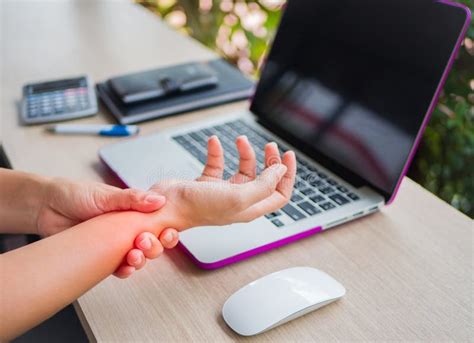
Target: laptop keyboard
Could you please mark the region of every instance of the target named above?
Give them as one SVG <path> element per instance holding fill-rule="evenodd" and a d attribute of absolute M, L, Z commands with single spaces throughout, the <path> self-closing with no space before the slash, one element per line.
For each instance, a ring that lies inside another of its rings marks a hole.
<path fill-rule="evenodd" d="M 356 201 L 360 198 L 356 193 L 305 161 L 297 157 L 297 174 L 293 193 L 290 202 L 280 210 L 264 216 L 277 227 L 281 227 L 296 221 L 319 214 Z M 218 136 L 224 149 L 225 161 L 224 178 L 228 179 L 239 169 L 239 156 L 235 144 L 236 138 L 241 135 L 246 135 L 255 150 L 257 161 L 257 172 L 264 170 L 264 146 L 273 139 L 263 132 L 241 120 L 230 122 L 172 137 L 175 141 L 204 165 L 207 159 L 207 141 L 210 136 L 214 135 Z M 280 153 L 287 152 L 287 148 L 279 144 Z"/>

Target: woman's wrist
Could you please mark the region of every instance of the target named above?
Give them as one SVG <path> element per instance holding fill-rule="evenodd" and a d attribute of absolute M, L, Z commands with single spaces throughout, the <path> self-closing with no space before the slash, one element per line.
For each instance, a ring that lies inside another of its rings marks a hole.
<path fill-rule="evenodd" d="M 182 231 L 190 228 L 196 226 L 192 222 L 191 218 L 186 218 L 190 216 L 188 216 L 178 209 L 176 205 L 168 201 L 163 208 L 156 212 L 150 214 L 150 221 L 152 227 L 163 228 L 174 228 L 178 231 Z"/>
<path fill-rule="evenodd" d="M 52 180 L 52 178 L 40 176 L 29 174 L 28 180 L 26 184 L 25 191 L 28 195 L 28 205 L 31 221 L 30 227 L 31 227 L 30 233 L 39 235 L 38 226 L 38 220 L 39 214 L 42 208 L 48 204 L 49 200 L 50 188 L 54 185 Z"/>

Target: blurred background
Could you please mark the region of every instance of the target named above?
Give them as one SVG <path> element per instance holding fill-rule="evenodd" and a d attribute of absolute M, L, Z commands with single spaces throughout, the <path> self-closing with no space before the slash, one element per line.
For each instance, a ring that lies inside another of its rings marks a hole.
<path fill-rule="evenodd" d="M 474 219 L 474 16 L 458 57 L 446 83 L 438 104 L 430 120 L 419 149 L 408 175 L 427 189 Z M 135 0 L 140 4 L 162 17 L 169 25 L 185 34 L 192 36 L 234 64 L 244 73 L 253 78 L 257 78 L 268 48 L 279 22 L 282 7 L 286 0 Z M 474 0 L 457 0 L 470 8 L 474 11 Z"/>

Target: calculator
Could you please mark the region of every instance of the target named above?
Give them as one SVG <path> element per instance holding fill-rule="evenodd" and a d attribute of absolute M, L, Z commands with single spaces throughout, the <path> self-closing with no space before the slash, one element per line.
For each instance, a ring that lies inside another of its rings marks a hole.
<path fill-rule="evenodd" d="M 23 123 L 28 124 L 35 124 L 79 118 L 96 114 L 98 110 L 96 94 L 91 79 L 87 76 L 81 76 L 79 77 L 27 84 L 23 88 L 23 96 L 21 108 L 21 115 Z"/>

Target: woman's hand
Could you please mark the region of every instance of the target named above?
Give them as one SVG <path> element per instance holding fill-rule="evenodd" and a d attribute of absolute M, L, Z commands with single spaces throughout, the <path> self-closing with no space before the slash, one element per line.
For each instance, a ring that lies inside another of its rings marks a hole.
<path fill-rule="evenodd" d="M 44 192 L 42 204 L 39 209 L 37 219 L 37 233 L 44 237 L 50 236 L 99 215 L 109 212 L 131 210 L 147 213 L 159 210 L 166 202 L 165 197 L 156 193 L 144 192 L 132 189 L 121 189 L 101 183 L 82 183 L 56 178 L 48 181 Z M 135 240 L 135 248 L 129 251 L 122 264 L 116 271 L 114 275 L 120 278 L 127 278 L 136 270 L 142 269 L 148 259 L 154 259 L 160 256 L 164 248 L 173 248 L 178 243 L 178 232 L 173 229 L 167 229 L 158 237 L 146 232 L 141 234 Z"/>
<path fill-rule="evenodd" d="M 163 207 L 166 201 L 165 197 L 159 194 L 130 189 L 123 189 L 100 183 L 76 182 L 60 178 L 49 179 L 46 185 L 43 194 L 41 204 L 38 210 L 36 222 L 37 228 L 37 234 L 43 237 L 50 236 L 92 218 L 105 213 L 117 211 L 133 210 L 146 213 L 156 211 Z"/>
<path fill-rule="evenodd" d="M 197 226 L 212 225 L 224 225 L 239 222 L 248 222 L 282 207 L 289 201 L 293 189 L 296 171 L 296 161 L 294 152 L 288 151 L 281 158 L 276 143 L 270 143 L 265 146 L 265 169 L 260 175 L 256 176 L 256 160 L 255 153 L 248 140 L 245 136 L 238 137 L 236 143 L 240 158 L 239 170 L 228 180 L 223 180 L 224 162 L 224 156 L 222 147 L 218 138 L 214 136 L 209 138 L 208 145 L 208 159 L 201 177 L 193 181 L 165 181 L 155 184 L 150 190 L 166 196 L 168 204 L 159 212 L 164 216 L 179 230 Z"/>
<path fill-rule="evenodd" d="M 145 232 L 137 236 L 134 242 L 135 247 L 128 252 L 121 264 L 114 273 L 115 276 L 121 278 L 127 278 L 135 271 L 141 269 L 145 266 L 146 259 L 157 259 L 163 252 L 164 248 L 169 249 L 174 248 L 177 244 L 179 239 L 178 232 L 174 229 L 165 229 L 157 237 L 151 233 Z"/>

